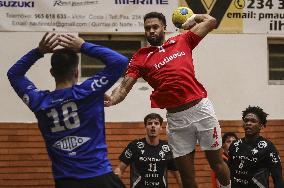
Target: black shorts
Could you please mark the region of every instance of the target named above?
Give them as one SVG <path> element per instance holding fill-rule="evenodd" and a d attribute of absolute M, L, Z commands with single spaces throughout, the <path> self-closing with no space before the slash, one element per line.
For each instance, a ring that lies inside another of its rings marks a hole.
<path fill-rule="evenodd" d="M 112 172 L 107 174 L 106 174 L 92 178 L 82 179 L 67 178 L 65 179 L 55 180 L 55 187 L 58 188 L 125 188 L 125 186 L 122 182 L 120 178 Z"/>

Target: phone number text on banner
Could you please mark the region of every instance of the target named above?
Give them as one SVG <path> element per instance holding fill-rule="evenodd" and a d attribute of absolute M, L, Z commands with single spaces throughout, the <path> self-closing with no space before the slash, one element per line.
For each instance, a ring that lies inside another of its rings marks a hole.
<path fill-rule="evenodd" d="M 52 0 L 48 1 L 44 0 L 30 0 L 24 1 L 5 0 L 0 2 L 0 31 L 47 31 L 80 32 L 144 32 L 143 21 L 143 16 L 147 13 L 153 11 L 161 12 L 165 15 L 169 23 L 171 21 L 171 13 L 178 5 L 178 0 Z M 175 31 L 174 25 L 168 23 L 167 31 Z"/>

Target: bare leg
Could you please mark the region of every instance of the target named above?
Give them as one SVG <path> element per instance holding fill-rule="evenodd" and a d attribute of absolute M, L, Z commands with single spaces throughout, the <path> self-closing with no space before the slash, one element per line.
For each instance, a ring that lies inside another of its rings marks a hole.
<path fill-rule="evenodd" d="M 220 149 L 218 150 L 209 150 L 205 151 L 205 154 L 211 168 L 216 174 L 218 180 L 221 185 L 225 186 L 230 184 L 230 173 L 229 169 L 227 165 L 224 161 L 222 157 L 222 150 Z"/>
<path fill-rule="evenodd" d="M 175 159 L 176 164 L 179 170 L 182 182 L 184 188 L 198 188 L 197 184 L 195 180 L 195 176 L 194 161 L 194 157 L 195 151 L 194 151 L 190 153 L 184 156 L 183 156 L 176 158 Z"/>

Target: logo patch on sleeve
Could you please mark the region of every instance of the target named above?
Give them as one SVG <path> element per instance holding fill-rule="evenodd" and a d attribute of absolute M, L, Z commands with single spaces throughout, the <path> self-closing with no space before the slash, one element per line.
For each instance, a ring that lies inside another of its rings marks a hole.
<path fill-rule="evenodd" d="M 91 85 L 92 90 L 95 91 L 96 89 L 100 88 L 108 83 L 110 81 L 106 78 L 108 77 L 103 76 L 99 79 L 94 79 Z"/>
<path fill-rule="evenodd" d="M 129 149 L 128 148 L 125 152 L 125 157 L 127 158 L 131 158 L 132 156 L 132 151 Z"/>

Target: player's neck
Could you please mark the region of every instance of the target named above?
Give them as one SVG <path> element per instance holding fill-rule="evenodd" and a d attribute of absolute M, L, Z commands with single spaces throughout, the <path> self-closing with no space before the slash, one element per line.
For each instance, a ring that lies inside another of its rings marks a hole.
<path fill-rule="evenodd" d="M 253 142 L 257 140 L 258 139 L 260 135 L 258 134 L 256 135 L 252 135 L 254 136 L 247 135 L 245 136 L 245 140 L 248 142 Z"/>
<path fill-rule="evenodd" d="M 146 142 L 150 145 L 151 145 L 155 146 L 159 144 L 159 137 L 152 137 L 146 136 Z"/>
<path fill-rule="evenodd" d="M 65 89 L 68 88 L 72 87 L 75 83 L 74 82 L 70 82 L 64 81 L 66 82 L 58 82 L 57 81 L 55 90 Z"/>

